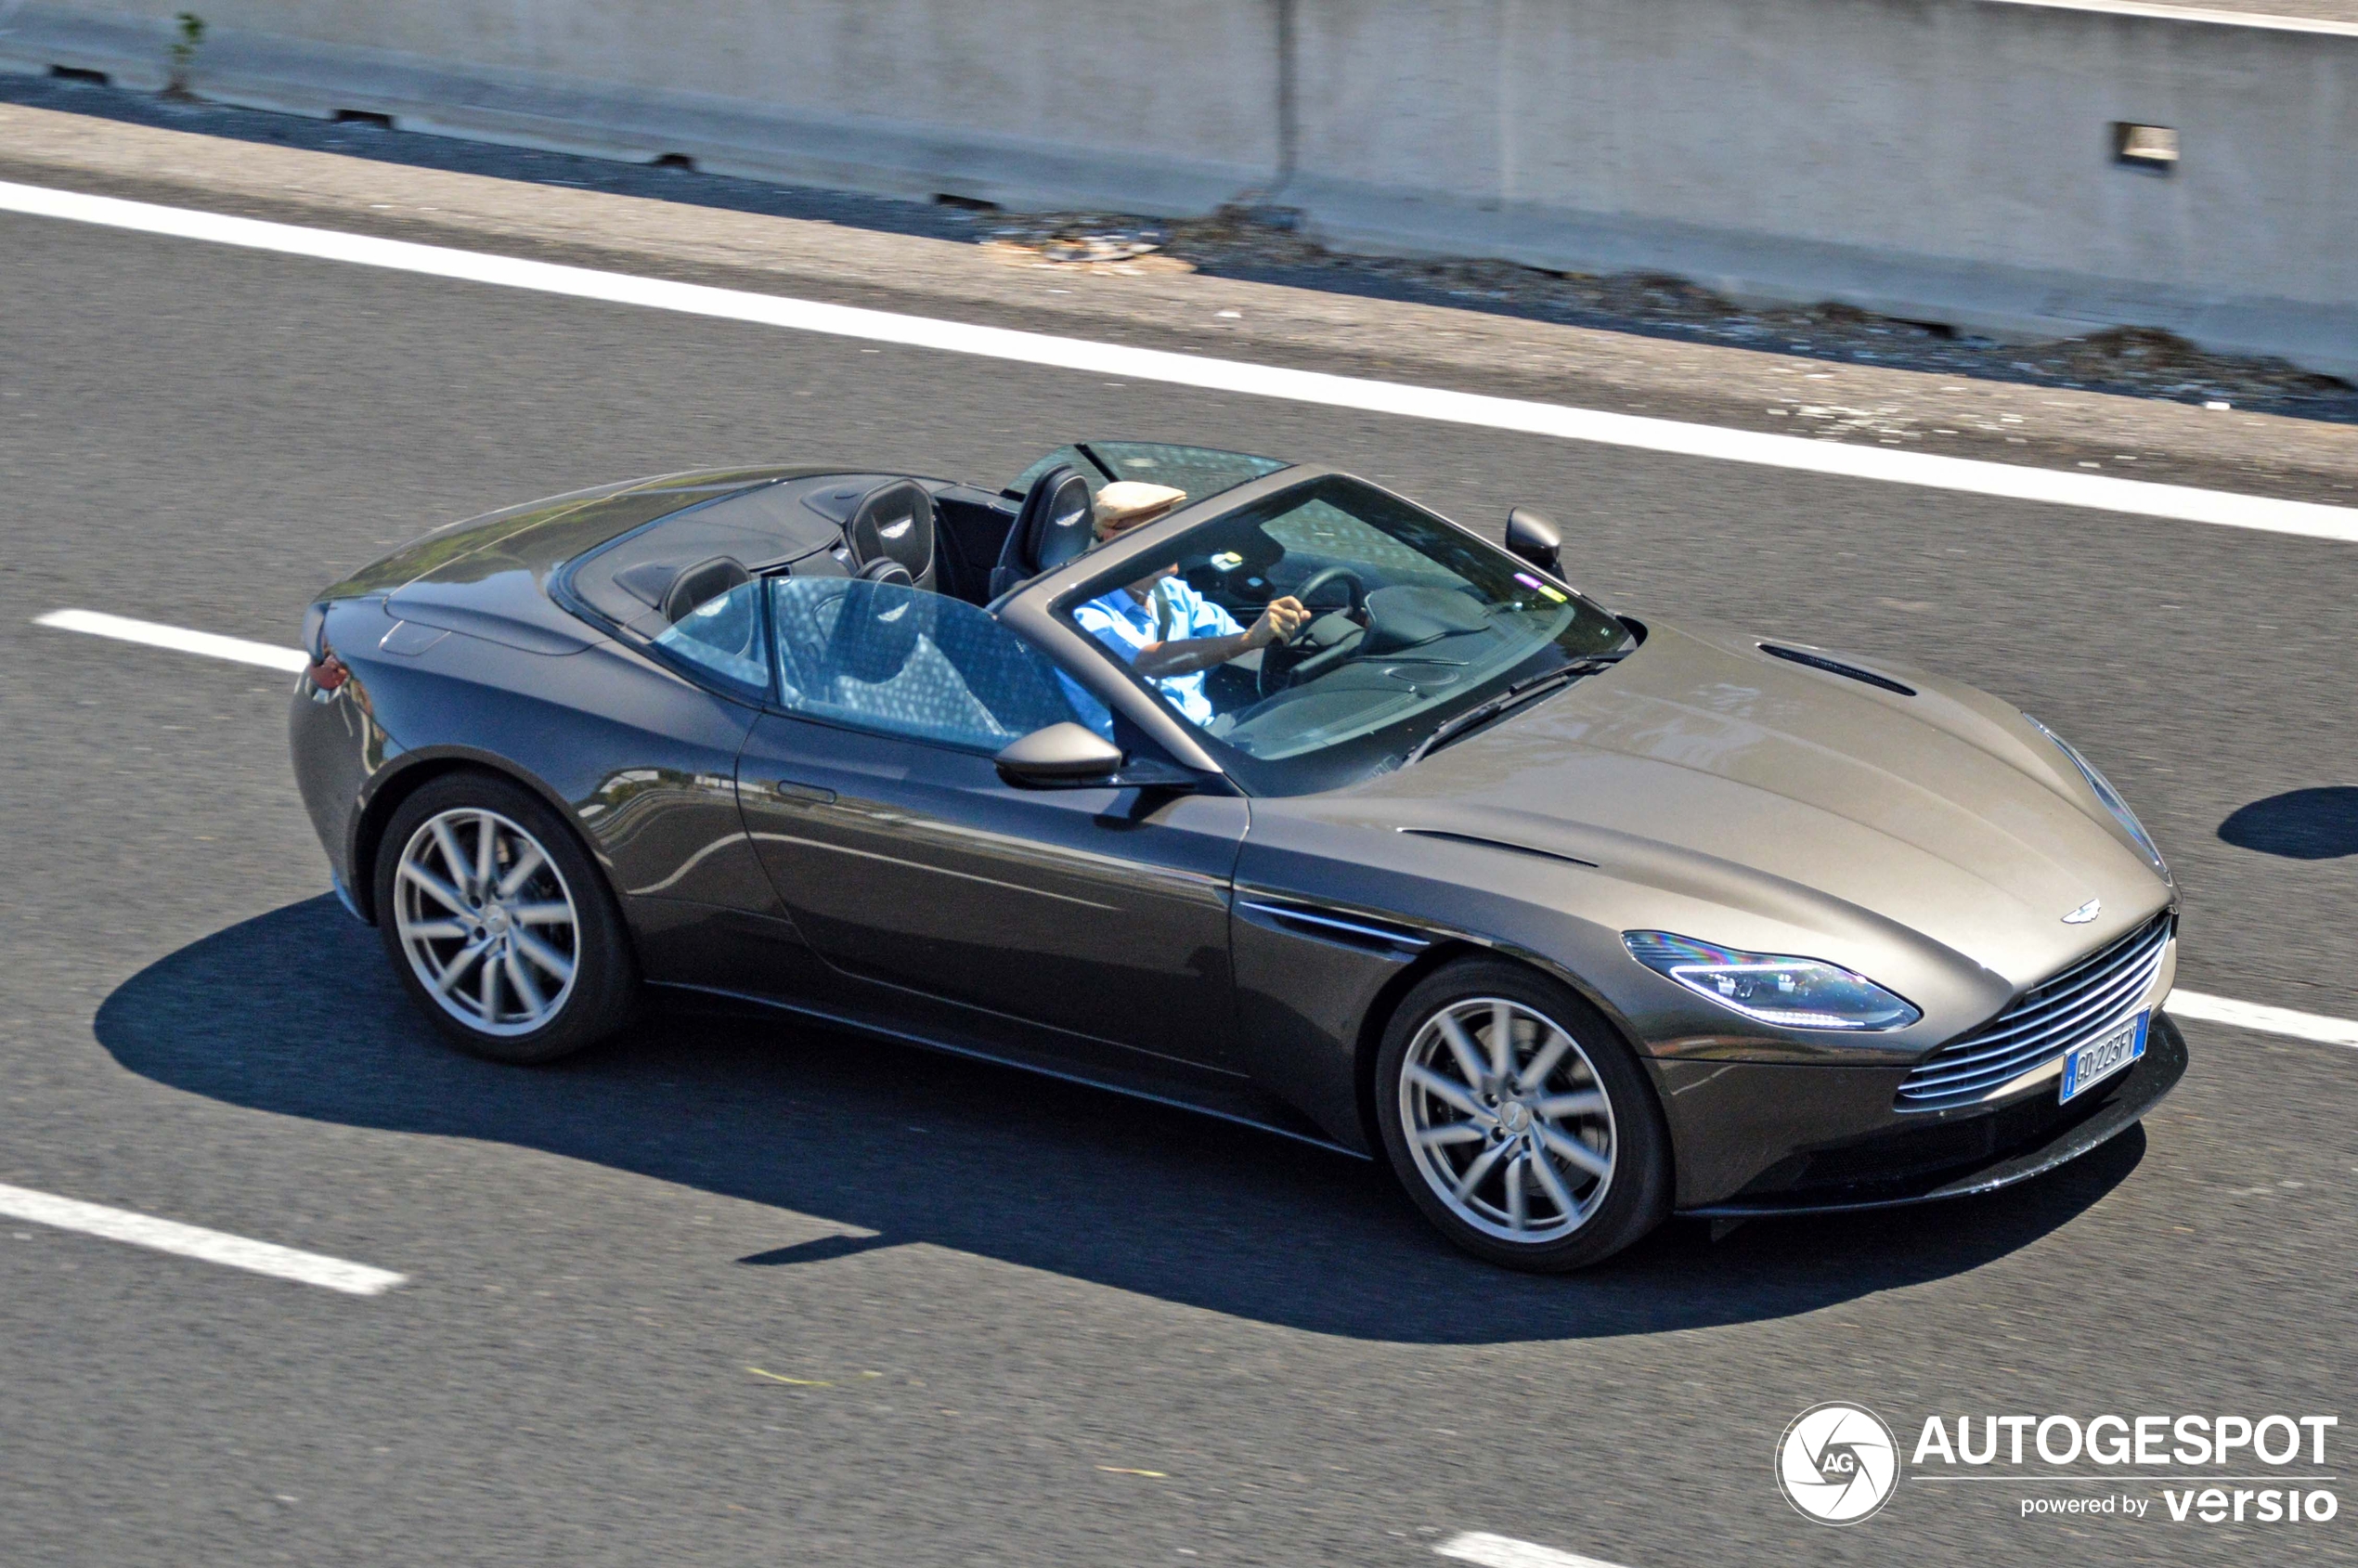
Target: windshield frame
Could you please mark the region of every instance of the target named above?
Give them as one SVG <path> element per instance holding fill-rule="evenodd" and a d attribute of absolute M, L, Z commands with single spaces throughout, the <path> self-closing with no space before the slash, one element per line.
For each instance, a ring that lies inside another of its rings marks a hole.
<path fill-rule="evenodd" d="M 1257 482 L 1293 465 L 1287 460 L 1227 448 L 1200 447 L 1185 443 L 1142 441 L 1126 438 L 1093 437 L 1063 445 L 1034 461 L 1001 489 L 1002 498 L 1021 502 L 1033 483 L 1056 465 L 1064 464 L 1081 471 L 1093 497 L 1105 484 L 1124 480 L 1172 483 L 1168 473 L 1145 471 L 1161 469 L 1157 460 L 1137 456 L 1125 462 L 1118 452 L 1199 455 L 1204 458 L 1235 460 L 1235 465 L 1251 470 L 1239 477 L 1226 478 L 1215 486 L 1182 485 L 1198 502 L 1228 494 L 1239 486 Z"/>
<path fill-rule="evenodd" d="M 1150 559 L 1169 556 L 1198 531 L 1333 478 L 1359 486 L 1461 536 L 1522 573 L 1533 574 L 1567 596 L 1567 602 L 1616 624 L 1623 637 L 1608 653 L 1625 654 L 1637 647 L 1641 635 L 1599 602 L 1472 529 L 1380 485 L 1338 468 L 1304 464 L 1287 468 L 1102 543 L 1055 573 L 1032 584 L 1001 607 L 1002 617 L 1188 766 L 1225 773 L 1250 795 L 1315 795 L 1395 770 L 1418 738 L 1543 668 L 1572 661 L 1550 639 L 1467 690 L 1406 715 L 1390 761 L 1365 768 L 1350 766 L 1351 742 L 1282 758 L 1256 758 L 1181 719 L 1132 667 L 1069 618 L 1075 605 L 1141 576 Z M 1542 664 L 1550 649 L 1559 656 Z"/>

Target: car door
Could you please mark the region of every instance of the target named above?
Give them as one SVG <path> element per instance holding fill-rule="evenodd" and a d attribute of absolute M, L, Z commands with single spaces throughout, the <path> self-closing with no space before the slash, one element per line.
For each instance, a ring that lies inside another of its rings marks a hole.
<path fill-rule="evenodd" d="M 1046 658 L 975 605 L 886 582 L 788 577 L 769 588 L 780 708 L 757 721 L 739 761 L 738 797 L 761 862 L 806 942 L 840 973 L 975 1009 L 1206 1065 L 1225 1064 L 1234 1025 L 1226 903 L 1248 815 L 1241 797 L 1118 788 L 1019 789 L 1001 780 L 991 756 L 1021 733 L 1077 716 Z"/>

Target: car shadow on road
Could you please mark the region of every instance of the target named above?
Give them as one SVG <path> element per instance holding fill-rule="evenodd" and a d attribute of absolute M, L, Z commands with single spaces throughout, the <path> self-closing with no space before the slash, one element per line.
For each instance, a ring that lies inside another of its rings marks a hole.
<path fill-rule="evenodd" d="M 752 1201 L 866 1233 L 808 1239 L 808 1220 L 782 1226 L 781 1246 L 714 1263 L 756 1268 L 823 1266 L 882 1248 L 926 1242 L 1241 1317 L 1340 1336 L 1393 1341 L 1479 1343 L 1652 1332 L 1785 1316 L 1977 1268 L 2065 1225 L 2125 1178 L 2143 1156 L 2136 1130 L 2047 1178 L 1985 1199 L 1878 1214 L 1756 1223 L 1714 1243 L 1699 1225 L 1675 1224 L 1602 1267 L 1569 1277 L 1527 1278 L 1466 1259 L 1434 1235 L 1375 1165 L 1147 1102 L 782 1018 L 663 1011 L 615 1042 L 551 1069 L 501 1069 L 450 1051 L 408 1005 L 374 937 L 321 897 L 245 922 L 173 953 L 122 984 L 98 1009 L 97 1038 L 126 1069 L 182 1091 L 259 1110 L 361 1127 L 508 1143 Z"/>

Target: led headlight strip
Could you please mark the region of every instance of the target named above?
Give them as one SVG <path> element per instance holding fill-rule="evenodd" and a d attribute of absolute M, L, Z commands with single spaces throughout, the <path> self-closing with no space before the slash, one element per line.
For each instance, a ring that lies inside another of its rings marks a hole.
<path fill-rule="evenodd" d="M 1623 942 L 1636 960 L 1694 992 L 1756 1021 L 1788 1029 L 1880 1032 L 1907 1027 L 1922 1017 L 1921 1010 L 1866 978 L 1823 961 L 1805 957 L 1743 952 L 1664 931 L 1624 932 Z"/>

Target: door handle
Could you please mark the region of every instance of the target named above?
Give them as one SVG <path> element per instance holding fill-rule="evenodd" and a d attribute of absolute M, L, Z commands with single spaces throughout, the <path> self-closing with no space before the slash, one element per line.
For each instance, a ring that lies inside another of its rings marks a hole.
<path fill-rule="evenodd" d="M 836 802 L 837 797 L 835 791 L 820 786 L 810 785 L 789 780 L 780 779 L 769 785 L 770 793 L 780 798 L 815 804 L 828 805 Z"/>

